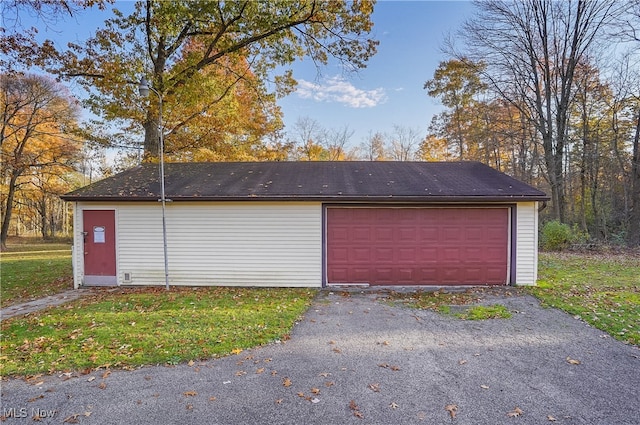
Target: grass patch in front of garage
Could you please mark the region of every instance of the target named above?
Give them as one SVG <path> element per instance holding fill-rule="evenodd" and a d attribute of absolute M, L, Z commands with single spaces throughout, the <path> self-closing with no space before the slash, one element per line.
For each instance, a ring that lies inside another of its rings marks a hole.
<path fill-rule="evenodd" d="M 480 300 L 479 294 L 471 289 L 463 291 L 449 291 L 441 289 L 436 291 L 397 292 L 393 291 L 389 293 L 387 299 L 394 304 L 400 304 L 410 308 L 425 310 L 431 310 L 445 314 L 449 314 L 451 310 L 449 306 L 458 306 L 476 303 Z"/>
<path fill-rule="evenodd" d="M 499 304 L 487 305 L 472 305 L 479 302 L 485 288 L 472 288 L 464 291 L 453 291 L 449 292 L 445 290 L 431 291 L 421 291 L 413 293 L 404 293 L 392 292 L 387 299 L 394 303 L 399 303 L 408 307 L 418 309 L 435 311 L 441 314 L 455 317 L 464 320 L 481 320 L 501 318 L 511 318 L 511 312 L 504 306 Z"/>
<path fill-rule="evenodd" d="M 500 304 L 495 304 L 491 305 L 478 305 L 452 309 L 451 305 L 445 305 L 438 308 L 439 313 L 450 315 L 463 320 L 477 320 L 500 319 L 507 319 L 512 317 L 511 312 L 504 306 Z"/>
<path fill-rule="evenodd" d="M 144 365 L 171 364 L 226 355 L 286 338 L 295 323 L 310 304 L 317 291 L 310 289 L 276 288 L 172 288 L 169 292 L 159 288 L 129 289 L 103 293 L 54 308 L 2 321 L 0 347 L 0 376 L 74 371 L 101 368 L 130 368 Z"/>
<path fill-rule="evenodd" d="M 591 325 L 608 333 L 617 339 L 633 345 L 640 345 L 640 255 L 636 253 L 599 254 L 569 253 L 540 253 L 538 286 L 526 289 L 542 301 L 542 305 L 558 308 L 572 315 L 577 316 Z"/>

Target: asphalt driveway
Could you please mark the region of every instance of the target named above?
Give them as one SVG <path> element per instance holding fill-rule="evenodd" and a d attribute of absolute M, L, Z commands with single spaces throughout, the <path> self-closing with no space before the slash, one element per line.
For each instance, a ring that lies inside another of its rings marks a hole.
<path fill-rule="evenodd" d="M 492 295 L 483 302 L 500 302 L 514 313 L 512 318 L 468 322 L 428 311 L 418 311 L 388 304 L 383 293 L 336 293 L 322 292 L 293 332 L 289 340 L 224 358 L 168 367 L 146 367 L 132 371 L 95 371 L 89 374 L 42 376 L 2 382 L 2 411 L 7 423 L 31 423 L 37 414 L 41 423 L 120 424 L 544 424 L 636 425 L 640 423 L 640 349 L 626 345 L 558 310 L 541 308 L 533 297 L 516 295 Z"/>

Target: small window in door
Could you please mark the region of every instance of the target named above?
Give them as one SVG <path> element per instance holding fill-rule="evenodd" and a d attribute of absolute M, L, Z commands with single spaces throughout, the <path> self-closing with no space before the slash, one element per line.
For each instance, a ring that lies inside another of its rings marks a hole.
<path fill-rule="evenodd" d="M 94 243 L 105 243 L 105 227 L 103 226 L 93 226 Z"/>

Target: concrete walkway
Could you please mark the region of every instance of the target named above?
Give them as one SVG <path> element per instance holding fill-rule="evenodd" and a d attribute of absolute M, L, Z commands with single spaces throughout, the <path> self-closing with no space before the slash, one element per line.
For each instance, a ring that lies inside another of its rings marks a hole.
<path fill-rule="evenodd" d="M 27 302 L 6 307 L 0 310 L 0 320 L 4 320 L 19 315 L 24 315 L 50 307 L 60 305 L 84 296 L 96 293 L 90 289 L 70 289 L 63 292 L 50 296 L 33 300 Z"/>
<path fill-rule="evenodd" d="M 559 310 L 542 308 L 534 297 L 515 294 L 488 295 L 481 303 L 505 305 L 514 315 L 509 319 L 467 321 L 429 311 L 414 310 L 388 303 L 384 293 L 323 291 L 293 330 L 290 339 L 222 358 L 198 360 L 173 366 L 150 366 L 131 371 L 119 370 L 63 373 L 2 381 L 1 400 L 6 424 L 20 424 L 38 420 L 42 423 L 119 424 L 380 424 L 529 425 L 549 423 L 575 425 L 639 425 L 638 383 L 640 379 L 640 349 L 624 344 Z"/>

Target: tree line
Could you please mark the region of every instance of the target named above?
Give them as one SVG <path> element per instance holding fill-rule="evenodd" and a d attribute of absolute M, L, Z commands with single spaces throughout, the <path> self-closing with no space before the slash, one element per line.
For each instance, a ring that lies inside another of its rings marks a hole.
<path fill-rule="evenodd" d="M 446 48 L 451 58 L 441 63 L 431 79 L 424 86 L 430 96 L 438 97 L 447 109 L 432 119 L 427 143 L 447 157 L 462 160 L 479 160 L 547 191 L 552 198 L 543 217 L 578 226 L 594 238 L 626 242 L 631 246 L 640 245 L 640 42 L 636 30 L 640 25 L 640 2 L 531 0 L 514 2 L 492 0 L 477 2 L 477 14 L 465 23 L 458 35 L 463 44 L 460 49 L 449 43 Z"/>
<path fill-rule="evenodd" d="M 301 0 L 297 1 L 139 1 L 125 14 L 110 0 L 11 0 L 2 3 L 3 25 L 0 40 L 2 130 L 1 212 L 3 246 L 8 235 L 36 229 L 46 238 L 69 228 L 69 215 L 57 195 L 141 162 L 158 160 L 160 133 L 168 161 L 379 160 L 478 160 L 549 192 L 551 200 L 542 217 L 580 226 L 593 237 L 640 246 L 640 174 L 638 144 L 640 132 L 640 35 L 640 1 L 612 1 L 490 0 L 476 2 L 476 13 L 443 46 L 449 58 L 441 63 L 423 87 L 429 95 L 440 100 L 445 110 L 433 118 L 426 136 L 400 122 L 386 133 L 373 128 L 368 137 L 355 146 L 350 128 L 327 128 L 307 116 L 285 131 L 277 99 L 294 91 L 297 84 L 287 66 L 302 58 L 311 58 L 319 67 L 336 60 L 348 72 L 364 67 L 379 43 L 371 37 L 374 1 Z M 48 40 L 37 42 L 37 28 L 22 25 L 24 14 L 36 16 L 42 24 L 54 27 L 90 8 L 102 10 L 114 5 L 114 13 L 89 39 L 61 47 Z M 155 93 L 142 100 L 137 85 L 144 75 Z M 80 104 L 64 86 L 71 82 L 87 91 Z M 91 120 L 81 120 L 81 106 L 93 114 Z M 104 153 L 119 151 L 115 162 Z"/>

